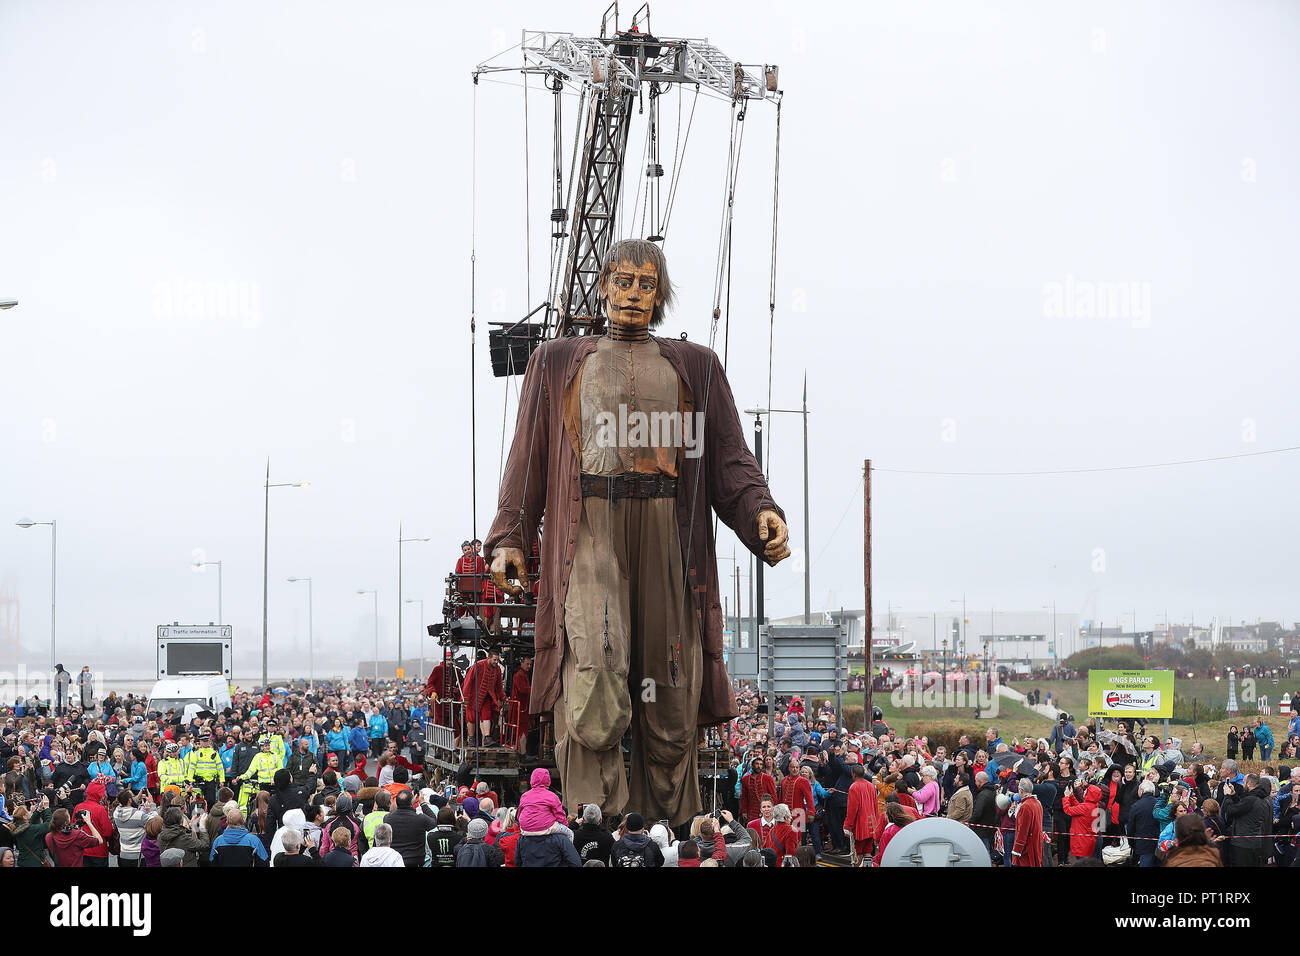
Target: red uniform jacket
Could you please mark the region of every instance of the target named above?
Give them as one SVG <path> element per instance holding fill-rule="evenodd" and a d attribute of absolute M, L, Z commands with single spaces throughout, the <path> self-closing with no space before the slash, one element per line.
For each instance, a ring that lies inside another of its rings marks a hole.
<path fill-rule="evenodd" d="M 801 819 L 800 812 L 802 810 L 802 820 L 807 824 L 811 824 L 815 814 L 815 805 L 811 785 L 808 780 L 799 774 L 793 774 L 784 778 L 780 785 L 780 800 L 789 807 L 796 821 Z"/>
<path fill-rule="evenodd" d="M 436 695 L 440 704 L 449 701 L 458 701 L 462 699 L 459 683 L 459 675 L 454 665 L 444 661 L 437 664 L 431 672 L 426 682 L 423 693 L 430 698 Z"/>
<path fill-rule="evenodd" d="M 763 842 L 762 848 L 773 850 L 776 854 L 779 867 L 785 855 L 792 855 L 797 851 L 800 839 L 799 834 L 789 823 L 779 822 L 768 828 L 759 827 Z"/>
<path fill-rule="evenodd" d="M 852 832 L 855 840 L 874 840 L 878 831 L 880 814 L 878 794 L 873 784 L 864 779 L 853 781 L 848 793 L 848 805 L 844 825 L 844 829 Z"/>
<path fill-rule="evenodd" d="M 489 719 L 492 712 L 496 711 L 504 697 L 503 677 L 500 667 L 486 659 L 476 662 L 467 672 L 462 693 L 468 709 L 468 714 L 475 719 Z M 486 710 L 489 714 L 488 718 L 474 715 L 482 715 Z"/>
<path fill-rule="evenodd" d="M 531 683 L 529 674 L 521 668 L 516 671 L 512 680 L 511 697 L 519 702 L 518 732 L 521 739 L 526 736 L 530 729 L 529 705 L 531 693 Z"/>
<path fill-rule="evenodd" d="M 1043 862 L 1043 831 L 1042 827 L 1043 811 L 1042 806 L 1036 798 L 1022 799 L 1015 818 L 1015 838 L 1013 848 L 1013 862 L 1015 866 L 1040 867 Z"/>
<path fill-rule="evenodd" d="M 765 773 L 751 773 L 742 778 L 741 785 L 741 811 L 746 820 L 752 820 L 760 816 L 760 805 L 763 795 L 767 794 L 775 797 L 777 789 L 775 781 L 772 775 Z"/>

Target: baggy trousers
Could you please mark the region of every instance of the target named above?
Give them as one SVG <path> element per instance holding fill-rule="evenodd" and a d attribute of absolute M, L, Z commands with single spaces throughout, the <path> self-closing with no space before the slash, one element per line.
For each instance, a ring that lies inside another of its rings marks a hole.
<path fill-rule="evenodd" d="M 687 821 L 701 810 L 697 766 L 697 721 L 701 689 L 702 651 L 695 611 L 686 605 L 675 498 L 628 498 L 611 501 L 598 497 L 585 497 L 564 612 L 565 638 L 560 697 L 554 709 L 557 760 L 566 804 L 572 813 L 580 804 L 595 803 L 607 814 L 639 812 L 649 821 L 666 818 L 674 827 Z M 630 774 L 625 773 L 623 738 L 630 729 Z"/>

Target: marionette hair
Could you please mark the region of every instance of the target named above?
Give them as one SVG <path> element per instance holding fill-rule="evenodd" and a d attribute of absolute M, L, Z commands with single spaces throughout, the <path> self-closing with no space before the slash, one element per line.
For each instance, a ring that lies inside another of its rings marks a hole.
<path fill-rule="evenodd" d="M 607 280 L 620 264 L 640 265 L 647 262 L 655 267 L 658 275 L 656 301 L 650 324 L 651 329 L 659 327 L 663 320 L 664 312 L 674 304 L 675 298 L 663 251 L 659 245 L 648 240 L 631 238 L 614 242 L 607 251 L 598 277 L 597 288 L 603 292 Z"/>

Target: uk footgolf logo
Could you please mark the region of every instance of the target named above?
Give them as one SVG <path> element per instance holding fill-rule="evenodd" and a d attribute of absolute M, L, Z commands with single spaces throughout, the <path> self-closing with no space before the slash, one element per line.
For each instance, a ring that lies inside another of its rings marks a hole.
<path fill-rule="evenodd" d="M 1105 710 L 1146 711 L 1160 711 L 1161 691 L 1122 691 L 1110 690 L 1104 696 L 1103 702 Z"/>

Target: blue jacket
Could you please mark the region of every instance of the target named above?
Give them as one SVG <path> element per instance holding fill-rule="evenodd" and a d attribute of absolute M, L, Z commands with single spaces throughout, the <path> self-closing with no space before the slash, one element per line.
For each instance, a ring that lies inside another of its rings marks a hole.
<path fill-rule="evenodd" d="M 1270 748 L 1274 747 L 1275 742 L 1272 730 L 1265 724 L 1255 728 L 1255 735 L 1257 742 L 1261 747 L 1266 745 Z"/>
<path fill-rule="evenodd" d="M 1139 797 L 1130 809 L 1129 818 L 1126 828 L 1126 835 L 1135 841 L 1133 852 L 1139 856 L 1153 854 L 1156 849 L 1156 842 L 1159 836 L 1161 827 L 1155 816 L 1156 798 L 1154 794 L 1147 794 Z"/>
<path fill-rule="evenodd" d="M 148 773 L 146 763 L 142 760 L 134 760 L 131 765 L 131 773 L 128 782 L 128 788 L 137 793 L 145 788 L 147 784 L 147 777 Z"/>
<path fill-rule="evenodd" d="M 208 860 L 213 861 L 217 859 L 218 850 L 226 846 L 242 846 L 248 848 L 265 863 L 269 859 L 268 851 L 260 838 L 252 834 L 245 827 L 227 827 L 212 843 Z"/>
<path fill-rule="evenodd" d="M 827 790 L 815 779 L 812 782 L 812 787 L 814 798 L 815 809 L 819 809 L 824 805 L 825 801 L 829 795 Z"/>
<path fill-rule="evenodd" d="M 369 719 L 368 723 L 370 740 L 386 737 L 388 730 L 388 722 L 385 717 L 379 714 L 374 714 Z"/>
<path fill-rule="evenodd" d="M 331 751 L 345 752 L 349 749 L 348 744 L 348 735 L 345 729 L 337 731 L 328 731 L 326 735 L 327 748 Z"/>
<path fill-rule="evenodd" d="M 541 836 L 521 836 L 516 845 L 514 863 L 515 867 L 579 867 L 583 865 L 572 840 L 561 833 L 552 833 Z"/>
<path fill-rule="evenodd" d="M 369 740 L 365 728 L 359 725 L 351 728 L 350 738 L 351 749 L 355 751 L 366 751 L 369 746 Z"/>
<path fill-rule="evenodd" d="M 218 751 L 218 755 L 222 761 L 225 772 L 228 776 L 231 772 L 232 764 L 235 748 L 233 745 L 221 747 Z"/>

